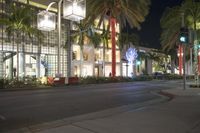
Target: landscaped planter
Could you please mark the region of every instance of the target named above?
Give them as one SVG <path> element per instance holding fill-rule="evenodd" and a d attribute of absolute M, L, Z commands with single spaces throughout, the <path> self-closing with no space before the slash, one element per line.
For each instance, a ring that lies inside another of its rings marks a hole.
<path fill-rule="evenodd" d="M 4 80 L 2 79 L 0 79 L 0 89 L 4 89 Z"/>
<path fill-rule="evenodd" d="M 64 85 L 65 83 L 65 77 L 61 77 L 57 78 L 54 78 L 54 85 Z"/>
<path fill-rule="evenodd" d="M 190 84 L 189 87 L 194 88 L 200 88 L 200 84 Z"/>
<path fill-rule="evenodd" d="M 78 84 L 79 82 L 79 78 L 77 77 L 69 77 L 68 80 L 68 84 Z"/>

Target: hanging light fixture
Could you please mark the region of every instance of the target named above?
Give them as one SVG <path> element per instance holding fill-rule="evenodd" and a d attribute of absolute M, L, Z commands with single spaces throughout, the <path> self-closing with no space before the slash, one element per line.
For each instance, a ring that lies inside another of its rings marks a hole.
<path fill-rule="evenodd" d="M 37 14 L 37 27 L 39 30 L 46 31 L 51 31 L 56 29 L 56 17 L 55 13 L 49 12 L 46 10 L 42 11 Z"/>
<path fill-rule="evenodd" d="M 64 0 L 63 3 L 63 16 L 66 20 L 67 19 L 74 21 L 79 21 L 85 18 L 86 14 L 86 0 Z"/>

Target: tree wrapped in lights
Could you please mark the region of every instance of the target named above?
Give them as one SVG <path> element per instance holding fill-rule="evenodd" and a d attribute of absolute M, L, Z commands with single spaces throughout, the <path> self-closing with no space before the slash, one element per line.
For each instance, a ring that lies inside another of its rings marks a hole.
<path fill-rule="evenodd" d="M 133 71 L 133 67 L 134 63 L 136 60 L 138 56 L 137 50 L 134 48 L 129 48 L 126 53 L 126 58 L 128 61 L 129 65 L 131 68 L 130 67 L 131 71 L 132 73 Z"/>

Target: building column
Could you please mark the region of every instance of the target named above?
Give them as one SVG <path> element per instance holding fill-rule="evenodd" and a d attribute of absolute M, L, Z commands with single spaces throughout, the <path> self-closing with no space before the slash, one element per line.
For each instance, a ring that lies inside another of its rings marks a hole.
<path fill-rule="evenodd" d="M 40 76 L 40 70 L 41 58 L 39 52 L 36 56 L 36 78 L 39 78 Z"/>
<path fill-rule="evenodd" d="M 9 79 L 13 79 L 13 58 L 12 56 L 9 60 Z"/>
<path fill-rule="evenodd" d="M 152 74 L 152 68 L 153 70 L 152 65 L 152 60 L 151 59 L 147 59 L 147 63 L 146 67 L 147 65 L 146 71 L 147 69 L 147 74 Z"/>
<path fill-rule="evenodd" d="M 19 76 L 21 80 L 25 75 L 25 57 L 24 53 L 19 53 Z"/>
<path fill-rule="evenodd" d="M 70 40 L 71 36 L 70 38 L 71 30 L 71 22 L 69 19 L 67 22 L 67 43 L 66 41 L 67 45 L 67 75 L 65 76 L 70 77 L 71 77 L 73 72 L 72 71 L 72 51 L 71 38 Z"/>
<path fill-rule="evenodd" d="M 0 51 L 0 79 L 3 79 L 3 51 Z"/>
<path fill-rule="evenodd" d="M 36 56 L 36 78 L 38 78 L 42 75 L 40 73 L 41 65 L 41 48 L 40 43 L 38 47 L 38 52 Z"/>

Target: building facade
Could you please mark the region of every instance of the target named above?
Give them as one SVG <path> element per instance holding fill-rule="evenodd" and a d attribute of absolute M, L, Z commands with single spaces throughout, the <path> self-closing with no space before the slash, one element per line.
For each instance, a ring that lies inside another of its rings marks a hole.
<path fill-rule="evenodd" d="M 8 37 L 6 31 L 6 25 L 0 25 L 0 78 L 12 78 L 17 76 L 22 77 L 39 77 L 48 76 L 53 77 L 57 76 L 57 54 L 58 56 L 57 48 L 58 44 L 57 35 L 57 30 L 49 32 L 43 32 L 44 36 L 41 42 L 36 39 L 31 39 L 26 35 L 24 33 L 20 33 L 20 35 L 17 39 L 16 33 Z M 62 30 L 61 41 L 62 43 L 60 53 L 61 75 L 59 75 L 63 77 L 76 76 L 80 77 L 93 76 L 108 77 L 112 70 L 112 59 L 111 40 L 108 41 L 108 47 L 105 47 L 102 43 L 96 48 L 86 40 L 84 46 L 80 47 L 77 42 L 71 42 L 71 46 L 69 50 L 71 55 L 71 60 L 67 60 L 67 36 L 69 29 L 66 25 L 68 24 L 68 21 L 62 20 Z M 127 76 L 138 75 L 146 71 L 147 74 L 151 74 L 153 69 L 152 64 L 152 60 L 148 59 L 140 59 L 138 64 L 136 59 L 132 66 L 127 62 L 123 60 L 126 53 L 127 49 L 120 50 L 116 45 L 116 76 Z M 2 18 L 5 17 L 6 5 L 6 0 L 0 0 L 0 4 L 1 8 L 0 13 Z M 19 48 L 19 75 L 16 70 L 17 66 L 17 48 Z M 137 52 L 147 52 L 151 50 L 147 48 L 140 48 Z M 116 25 L 116 30 L 119 34 L 119 25 Z M 38 5 L 36 5 L 38 9 L 36 10 L 44 10 Z M 72 69 L 67 68 L 69 62 Z M 96 30 L 101 33 L 101 28 Z M 36 20 L 32 25 L 36 26 Z M 67 75 L 69 70 L 71 75 Z M 71 28 L 72 30 L 73 24 Z"/>

